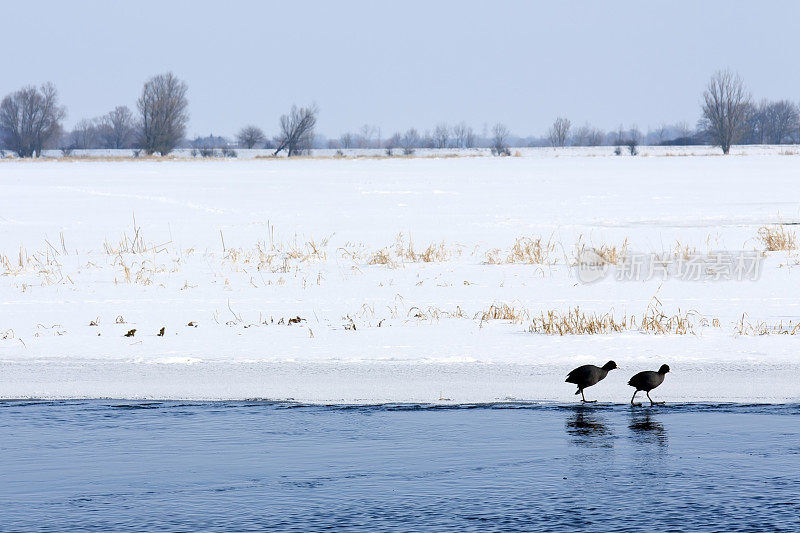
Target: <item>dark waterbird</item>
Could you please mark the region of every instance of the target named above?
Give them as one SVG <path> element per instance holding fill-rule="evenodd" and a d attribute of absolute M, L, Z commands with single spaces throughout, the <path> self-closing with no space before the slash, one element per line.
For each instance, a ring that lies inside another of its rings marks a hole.
<path fill-rule="evenodd" d="M 596 384 L 603 379 L 604 379 L 609 371 L 617 368 L 615 361 L 609 361 L 602 367 L 598 367 L 594 365 L 583 365 L 571 371 L 565 380 L 565 382 L 576 384 L 578 388 L 575 394 L 581 394 L 583 402 L 595 402 L 586 400 L 583 391 L 586 388 Z"/>
<path fill-rule="evenodd" d="M 635 396 L 640 391 L 645 391 L 652 405 L 661 404 L 665 402 L 654 402 L 649 395 L 649 392 L 663 383 L 666 373 L 670 372 L 670 367 L 664 363 L 657 372 L 651 371 L 646 371 L 640 372 L 635 375 L 629 380 L 628 384 L 636 389 L 631 400 L 631 405 L 642 405 L 634 403 Z"/>

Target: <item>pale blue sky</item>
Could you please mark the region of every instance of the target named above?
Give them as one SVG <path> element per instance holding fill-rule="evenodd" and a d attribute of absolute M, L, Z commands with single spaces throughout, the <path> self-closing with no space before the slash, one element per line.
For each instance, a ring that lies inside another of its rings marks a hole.
<path fill-rule="evenodd" d="M 800 2 L 672 1 L 551 1 L 547 2 L 401 1 L 248 2 L 240 1 L 124 1 L 3 1 L 2 10 L 0 96 L 32 82 L 54 81 L 69 112 L 67 124 L 102 114 L 122 103 L 132 108 L 145 78 L 169 69 L 188 82 L 191 118 L 189 134 L 233 135 L 244 123 L 254 123 L 273 133 L 279 117 L 293 103 L 317 102 L 321 109 L 318 132 L 334 137 L 367 123 L 380 126 L 384 135 L 413 126 L 425 131 L 441 121 L 451 123 L 464 120 L 480 132 L 484 124 L 505 122 L 516 135 L 541 135 L 557 115 L 609 129 L 623 123 L 646 129 L 667 121 L 697 121 L 701 91 L 712 71 L 728 66 L 742 75 L 755 97 L 800 99 L 800 69 L 796 68 L 800 34 Z"/>

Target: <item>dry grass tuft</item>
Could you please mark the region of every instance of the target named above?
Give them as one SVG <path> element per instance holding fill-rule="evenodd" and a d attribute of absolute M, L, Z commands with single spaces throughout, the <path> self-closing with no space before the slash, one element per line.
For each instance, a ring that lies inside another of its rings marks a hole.
<path fill-rule="evenodd" d="M 796 234 L 786 230 L 785 226 L 781 225 L 776 225 L 772 226 L 764 226 L 758 229 L 758 238 L 765 247 L 766 251 L 791 251 L 796 249 Z"/>
<path fill-rule="evenodd" d="M 628 242 L 627 237 L 620 246 L 604 244 L 597 246 L 590 246 L 583 242 L 583 236 L 581 235 L 575 245 L 575 254 L 573 266 L 580 263 L 587 252 L 593 252 L 593 260 L 601 264 L 605 264 L 618 265 L 624 261 L 628 253 Z"/>
<path fill-rule="evenodd" d="M 255 267 L 257 271 L 268 271 L 274 273 L 289 273 L 294 265 L 296 268 L 299 263 L 314 262 L 321 262 L 327 259 L 327 249 L 329 237 L 318 242 L 313 237 L 301 245 L 295 241 L 289 244 L 277 243 L 271 239 L 269 243 L 263 241 L 257 242 L 254 248 L 225 248 L 223 254 L 223 263 L 231 267 L 237 272 L 243 272 L 247 273 L 249 268 Z"/>
<path fill-rule="evenodd" d="M 695 334 L 698 328 L 709 326 L 709 321 L 696 311 L 682 312 L 678 310 L 676 314 L 668 315 L 662 311 L 661 301 L 654 295 L 642 316 L 640 326 L 635 315 L 624 314 L 617 318 L 612 311 L 606 313 L 584 312 L 579 307 L 571 308 L 565 311 L 557 310 L 542 311 L 538 316 L 534 316 L 526 309 L 504 303 L 492 305 L 474 317 L 480 320 L 480 325 L 489 320 L 507 320 L 518 323 L 530 320 L 528 332 L 552 335 L 585 335 L 618 333 L 628 331 L 636 331 L 640 333 L 662 335 L 673 334 L 678 335 Z M 719 319 L 715 319 L 710 323 L 714 327 L 720 327 Z"/>
<path fill-rule="evenodd" d="M 655 294 L 649 303 L 642 319 L 640 330 L 644 333 L 657 334 L 657 335 L 672 334 L 682 335 L 689 334 L 696 334 L 695 328 L 703 327 L 708 325 L 708 320 L 694 310 L 682 313 L 679 308 L 674 315 L 668 315 L 663 312 L 661 302 Z"/>
<path fill-rule="evenodd" d="M 437 323 L 444 318 L 467 318 L 460 306 L 456 306 L 455 310 L 449 311 L 433 306 L 429 306 L 424 309 L 414 306 L 409 309 L 406 316 L 410 319 L 415 319 L 418 321 L 428 321 L 432 323 Z"/>
<path fill-rule="evenodd" d="M 416 251 L 413 240 L 409 237 L 407 241 L 404 233 L 399 233 L 394 244 L 394 245 L 383 248 L 371 254 L 368 260 L 368 264 L 373 265 L 385 265 L 390 267 L 394 267 L 405 262 L 423 262 L 428 263 L 449 261 L 452 257 L 461 255 L 461 248 L 448 248 L 444 241 L 437 243 L 431 243 L 421 252 Z"/>
<path fill-rule="evenodd" d="M 499 248 L 495 248 L 489 250 L 485 253 L 484 264 L 502 264 L 503 260 L 501 256 L 501 251 Z"/>
<path fill-rule="evenodd" d="M 800 322 L 796 323 L 790 321 L 786 324 L 782 321 L 776 324 L 772 324 L 762 321 L 751 322 L 747 320 L 747 315 L 745 312 L 740 319 L 735 328 L 735 335 L 742 336 L 784 335 L 800 335 Z"/>
<path fill-rule="evenodd" d="M 388 248 L 382 248 L 371 255 L 368 261 L 368 265 L 384 265 L 393 268 L 396 264 L 392 257 L 391 252 Z"/>
<path fill-rule="evenodd" d="M 552 237 L 545 242 L 540 237 L 535 238 L 525 237 L 517 238 L 507 257 L 507 263 L 521 263 L 547 265 L 553 265 L 557 263 L 557 258 L 553 256 L 556 249 L 556 244 L 552 242 Z"/>
<path fill-rule="evenodd" d="M 599 314 L 595 313 L 584 313 L 578 308 L 570 309 L 565 313 L 555 310 L 542 312 L 540 316 L 533 319 L 529 328 L 529 332 L 551 335 L 570 335 L 605 334 L 621 332 L 635 327 L 635 320 L 624 315 L 621 319 L 616 319 L 612 313 Z"/>
<path fill-rule="evenodd" d="M 135 215 L 133 218 L 133 233 L 130 237 L 125 231 L 116 245 L 109 243 L 107 239 L 104 243 L 105 253 L 109 255 L 134 254 L 140 254 L 151 253 L 156 254 L 165 251 L 170 242 L 157 245 L 153 243 L 146 243 L 141 233 L 141 228 L 136 225 Z"/>
<path fill-rule="evenodd" d="M 688 244 L 682 244 L 680 241 L 676 240 L 675 245 L 673 249 L 673 256 L 677 259 L 682 259 L 687 261 L 697 256 L 697 251 L 696 247 L 689 246 Z"/>
<path fill-rule="evenodd" d="M 66 253 L 57 249 L 46 241 L 47 245 L 43 250 L 30 253 L 22 246 L 20 246 L 16 259 L 0 253 L 0 266 L 2 266 L 1 276 L 20 276 L 28 274 L 32 274 L 42 279 L 40 285 L 44 287 L 54 285 L 72 283 L 70 276 L 62 274 L 62 264 L 58 257 Z M 23 290 L 28 285 L 23 283 Z"/>
<path fill-rule="evenodd" d="M 493 304 L 487 309 L 477 314 L 476 318 L 480 317 L 480 325 L 490 320 L 507 320 L 515 323 L 519 323 L 529 319 L 530 315 L 528 309 L 520 308 L 504 303 Z"/>

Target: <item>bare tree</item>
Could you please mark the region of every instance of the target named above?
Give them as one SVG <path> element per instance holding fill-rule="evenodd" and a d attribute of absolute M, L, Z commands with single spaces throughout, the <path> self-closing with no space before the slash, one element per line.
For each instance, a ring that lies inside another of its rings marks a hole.
<path fill-rule="evenodd" d="M 471 127 L 468 127 L 466 133 L 464 137 L 464 148 L 471 148 L 475 147 L 476 143 L 476 135 Z"/>
<path fill-rule="evenodd" d="M 345 149 L 349 149 L 353 147 L 354 143 L 354 136 L 351 132 L 346 132 L 340 136 L 339 143 L 341 148 Z"/>
<path fill-rule="evenodd" d="M 605 136 L 605 132 L 600 129 L 592 127 L 588 122 L 582 126 L 578 128 L 572 136 L 572 144 L 575 146 L 598 146 L 603 143 Z"/>
<path fill-rule="evenodd" d="M 454 148 L 464 148 L 464 139 L 466 132 L 467 127 L 466 123 L 462 122 L 453 126 L 451 130 Z"/>
<path fill-rule="evenodd" d="M 470 127 L 464 122 L 455 125 L 452 130 L 455 146 L 458 148 L 472 148 L 475 143 L 475 135 L 471 127 Z"/>
<path fill-rule="evenodd" d="M 75 126 L 69 136 L 69 140 L 67 144 L 69 148 L 85 150 L 95 148 L 101 143 L 100 132 L 100 119 L 81 119 Z"/>
<path fill-rule="evenodd" d="M 563 147 L 566 145 L 569 135 L 571 124 L 570 120 L 559 116 L 554 122 L 548 133 L 548 139 L 552 147 Z"/>
<path fill-rule="evenodd" d="M 100 132 L 105 147 L 115 149 L 129 148 L 134 140 L 136 127 L 133 116 L 130 110 L 127 106 L 117 106 L 116 108 L 105 115 L 101 119 Z"/>
<path fill-rule="evenodd" d="M 21 157 L 40 157 L 42 149 L 58 139 L 61 131 L 61 121 L 66 117 L 66 109 L 58 104 L 57 90 L 53 84 L 45 83 L 39 88 L 32 86 L 25 87 L 3 98 L 0 104 L 0 137 L 5 147 L 14 151 Z"/>
<path fill-rule="evenodd" d="M 508 144 L 508 140 L 510 133 L 507 127 L 501 123 L 497 123 L 492 129 L 492 134 L 493 136 L 491 150 L 494 155 L 510 155 L 510 150 Z"/>
<path fill-rule="evenodd" d="M 669 128 L 667 124 L 663 123 L 657 128 L 656 133 L 659 145 L 663 144 L 667 140 L 667 136 L 669 133 Z"/>
<path fill-rule="evenodd" d="M 745 123 L 741 138 L 741 143 L 752 144 L 763 144 L 767 142 L 769 126 L 768 114 L 767 109 L 769 104 L 765 98 L 760 103 L 756 104 L 752 102 L 746 105 L 745 116 Z"/>
<path fill-rule="evenodd" d="M 679 137 L 687 140 L 692 137 L 694 132 L 688 122 L 684 121 L 679 121 L 675 126 Z"/>
<path fill-rule="evenodd" d="M 299 108 L 295 105 L 293 105 L 288 115 L 282 115 L 280 119 L 280 133 L 275 139 L 277 148 L 274 153 L 276 155 L 285 148 L 289 157 L 310 149 L 313 143 L 315 127 L 319 110 L 315 103 L 309 106 Z"/>
<path fill-rule="evenodd" d="M 435 126 L 433 134 L 433 139 L 435 148 L 443 149 L 448 147 L 450 131 L 446 123 L 440 123 Z"/>
<path fill-rule="evenodd" d="M 377 134 L 378 128 L 368 124 L 366 124 L 361 127 L 360 132 L 358 139 L 359 148 L 369 148 L 373 146 L 373 139 Z"/>
<path fill-rule="evenodd" d="M 626 136 L 626 132 L 624 128 L 623 124 L 620 124 L 617 130 L 614 134 L 615 139 L 614 140 L 614 144 L 618 146 L 623 145 L 625 142 Z"/>
<path fill-rule="evenodd" d="M 406 132 L 400 140 L 400 144 L 403 149 L 404 155 L 414 155 L 415 148 L 419 147 L 422 142 L 422 140 L 419 134 L 415 128 L 411 128 Z"/>
<path fill-rule="evenodd" d="M 265 143 L 266 137 L 264 133 L 260 128 L 253 125 L 249 125 L 242 128 L 237 135 L 237 140 L 240 145 L 248 149 L 251 149 L 257 145 Z"/>
<path fill-rule="evenodd" d="M 628 148 L 630 155 L 634 156 L 638 154 L 638 147 L 642 139 L 642 135 L 636 124 L 629 129 L 626 137 L 624 143 Z"/>
<path fill-rule="evenodd" d="M 800 114 L 796 105 L 788 100 L 780 100 L 767 105 L 765 111 L 767 125 L 766 130 L 768 141 L 772 144 L 779 144 L 792 138 L 800 128 Z"/>
<path fill-rule="evenodd" d="M 591 128 L 589 133 L 588 140 L 588 146 L 598 146 L 602 145 L 605 138 L 606 134 L 602 129 L 596 128 Z"/>
<path fill-rule="evenodd" d="M 572 137 L 572 145 L 577 146 L 588 146 L 588 142 L 591 130 L 591 129 L 588 123 L 576 129 Z"/>
<path fill-rule="evenodd" d="M 427 129 L 420 140 L 420 147 L 430 149 L 435 148 L 435 143 L 433 137 Z"/>
<path fill-rule="evenodd" d="M 386 155 L 391 156 L 393 155 L 395 149 L 401 146 L 402 142 L 402 138 L 400 133 L 396 133 L 390 137 L 386 140 L 385 145 Z"/>
<path fill-rule="evenodd" d="M 724 154 L 728 154 L 731 146 L 740 139 L 744 129 L 750 97 L 745 88 L 742 80 L 738 75 L 727 70 L 716 72 L 712 77 L 703 95 L 703 102 L 702 106 L 703 116 L 700 123 L 715 145 L 720 147 Z"/>
<path fill-rule="evenodd" d="M 188 89 L 187 85 L 170 72 L 152 77 L 144 84 L 141 96 L 136 103 L 141 116 L 142 134 L 141 144 L 147 154 L 158 153 L 163 156 L 172 151 L 184 137 L 189 117 L 187 96 Z"/>

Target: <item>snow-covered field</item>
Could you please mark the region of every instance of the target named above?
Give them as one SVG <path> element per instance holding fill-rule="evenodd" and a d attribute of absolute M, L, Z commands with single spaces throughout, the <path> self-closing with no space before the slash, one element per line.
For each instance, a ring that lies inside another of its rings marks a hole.
<path fill-rule="evenodd" d="M 643 149 L 644 157 L 616 157 L 604 150 L 531 150 L 510 158 L 475 157 L 359 159 L 120 161 L 92 162 L 0 161 L 0 397 L 98 397 L 207 399 L 264 398 L 319 402 L 485 402 L 503 400 L 574 401 L 574 388 L 562 380 L 571 367 L 614 359 L 621 368 L 587 392 L 587 397 L 624 403 L 630 399 L 629 375 L 667 363 L 674 370 L 652 396 L 669 401 L 783 402 L 800 400 L 800 260 L 797 251 L 767 251 L 757 232 L 766 225 L 791 235 L 800 218 L 800 157 L 787 147 L 744 147 L 728 157 L 714 156 L 708 148 Z M 616 280 L 621 265 L 609 266 L 606 278 L 587 284 L 575 265 L 580 250 L 610 250 L 648 257 L 655 252 L 677 264 L 683 258 L 700 258 L 705 265 L 721 250 L 760 257 L 757 271 L 741 281 L 728 272 L 693 280 L 643 271 L 633 280 Z M 577 308 L 627 324 L 614 333 L 549 335 L 542 332 L 541 313 L 569 313 Z M 544 248 L 540 257 L 531 257 L 537 237 Z"/>

